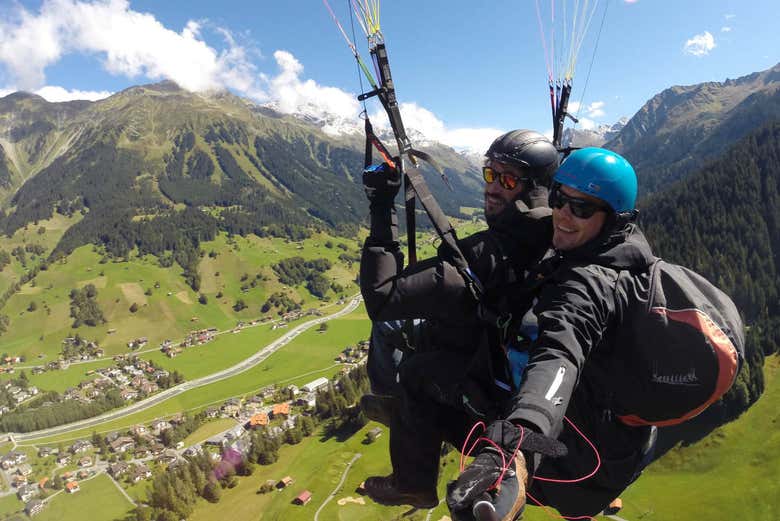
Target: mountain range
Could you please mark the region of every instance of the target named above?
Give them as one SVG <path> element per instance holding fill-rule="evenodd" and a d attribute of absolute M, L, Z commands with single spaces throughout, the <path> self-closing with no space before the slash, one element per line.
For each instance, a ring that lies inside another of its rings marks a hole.
<path fill-rule="evenodd" d="M 321 124 L 286 115 L 226 93 L 205 95 L 188 92 L 168 81 L 157 84 L 133 87 L 98 102 L 50 103 L 35 95 L 19 92 L 0 99 L 0 196 L 3 200 L 2 230 L 10 234 L 26 224 L 50 217 L 54 211 L 68 215 L 81 211 L 85 217 L 72 232 L 80 237 L 66 249 L 87 242 L 98 242 L 101 229 L 107 229 L 119 218 L 162 215 L 185 207 L 215 208 L 219 223 L 250 231 L 271 225 L 353 226 L 362 222 L 368 212 L 359 174 L 363 163 L 363 137 L 350 134 L 335 136 L 322 131 Z M 423 170 L 445 213 L 459 215 L 461 206 L 481 207 L 481 181 L 474 163 L 447 146 L 435 144 L 422 148 L 434 156 L 443 167 L 452 189 L 444 190 L 439 175 L 431 169 Z"/>
<path fill-rule="evenodd" d="M 731 145 L 757 128 L 780 118 L 780 63 L 767 70 L 722 82 L 709 82 L 695 85 L 670 87 L 649 100 L 605 146 L 625 156 L 637 170 L 643 193 L 648 194 L 657 191 L 695 171 L 709 161 L 718 157 Z"/>

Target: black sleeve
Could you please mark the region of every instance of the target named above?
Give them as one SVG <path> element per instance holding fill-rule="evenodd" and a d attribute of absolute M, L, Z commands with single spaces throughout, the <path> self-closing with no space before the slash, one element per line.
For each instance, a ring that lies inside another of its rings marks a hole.
<path fill-rule="evenodd" d="M 534 308 L 538 321 L 539 333 L 530 350 L 530 359 L 520 388 L 510 402 L 507 419 L 522 423 L 547 436 L 557 437 L 560 432 L 564 415 L 582 369 L 591 350 L 600 343 L 614 313 L 614 281 L 613 272 L 594 266 L 582 268 L 569 269 L 544 287 Z"/>
<path fill-rule="evenodd" d="M 437 256 L 403 269 L 403 257 L 397 238 L 397 225 L 389 210 L 373 209 L 371 213 L 371 232 L 364 245 L 361 258 L 360 278 L 361 290 L 369 316 L 373 321 L 416 318 L 435 319 L 460 325 L 477 324 L 477 303 L 471 291 L 451 260 L 452 254 L 445 245 L 440 246 Z M 518 269 L 520 274 L 547 249 L 551 232 L 549 209 L 529 210 L 525 207 L 513 208 L 506 219 L 488 229 L 459 240 L 458 244 L 473 273 L 486 289 L 503 286 L 515 280 L 514 274 Z"/>
<path fill-rule="evenodd" d="M 373 321 L 416 318 L 435 319 L 446 322 L 452 320 L 460 322 L 464 320 L 476 321 L 476 301 L 461 275 L 443 254 L 421 261 L 402 271 L 403 256 L 397 243 L 384 245 L 373 243 L 367 240 L 362 252 L 360 274 L 361 290 L 369 316 Z M 473 236 L 460 245 L 469 249 L 481 247 L 480 241 Z"/>

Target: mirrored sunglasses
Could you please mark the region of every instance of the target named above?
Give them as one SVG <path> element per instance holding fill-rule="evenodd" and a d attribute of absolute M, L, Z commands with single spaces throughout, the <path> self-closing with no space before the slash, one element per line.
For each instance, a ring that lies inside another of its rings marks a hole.
<path fill-rule="evenodd" d="M 505 189 L 510 190 L 514 190 L 523 179 L 511 174 L 505 173 L 499 173 L 489 166 L 485 166 L 483 169 L 483 178 L 488 183 L 493 183 L 497 179 L 500 185 Z"/>

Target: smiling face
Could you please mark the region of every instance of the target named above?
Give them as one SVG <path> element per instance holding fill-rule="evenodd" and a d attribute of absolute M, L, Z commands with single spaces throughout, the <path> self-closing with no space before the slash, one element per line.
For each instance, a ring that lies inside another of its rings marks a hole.
<path fill-rule="evenodd" d="M 510 190 L 503 187 L 497 178 L 493 182 L 485 184 L 484 195 L 484 211 L 485 215 L 488 220 L 497 216 L 510 204 L 514 202 L 522 192 L 524 187 L 524 183 L 518 182 L 516 187 Z M 515 176 L 519 179 L 524 177 L 523 171 L 518 167 L 495 161 L 488 161 L 485 165 L 492 168 L 498 175 L 507 174 Z"/>
<path fill-rule="evenodd" d="M 603 226 L 607 216 L 606 211 L 597 211 L 590 217 L 586 219 L 580 218 L 572 214 L 568 203 L 561 208 L 553 208 L 552 214 L 554 227 L 553 246 L 557 249 L 563 251 L 571 250 L 583 245 L 598 236 Z M 568 197 L 580 199 L 601 205 L 605 204 L 599 199 L 567 186 L 560 186 L 559 190 Z"/>

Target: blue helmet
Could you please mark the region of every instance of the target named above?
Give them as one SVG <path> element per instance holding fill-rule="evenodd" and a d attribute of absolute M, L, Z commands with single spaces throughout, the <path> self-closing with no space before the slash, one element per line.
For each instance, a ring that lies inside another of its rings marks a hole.
<path fill-rule="evenodd" d="M 589 147 L 573 151 L 557 170 L 554 176 L 554 181 L 600 199 L 607 203 L 616 213 L 625 213 L 634 211 L 637 194 L 637 179 L 634 169 L 628 161 L 617 153 L 601 148 Z"/>

